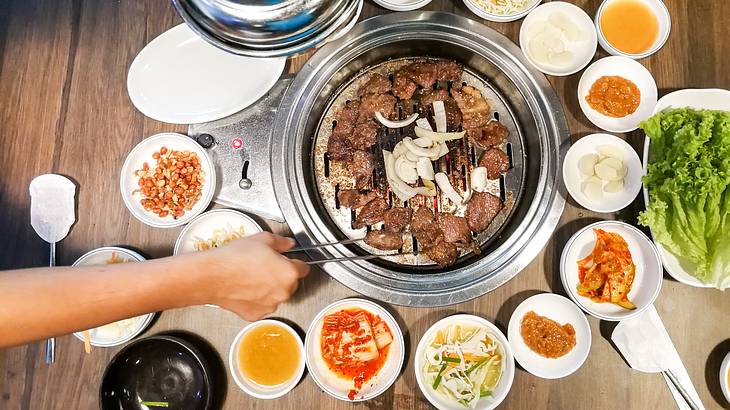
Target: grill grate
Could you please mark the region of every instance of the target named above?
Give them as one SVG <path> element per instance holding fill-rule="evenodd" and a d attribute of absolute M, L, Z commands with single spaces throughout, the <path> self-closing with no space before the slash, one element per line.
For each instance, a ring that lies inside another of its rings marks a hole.
<path fill-rule="evenodd" d="M 334 113 L 350 101 L 357 98 L 357 89 L 367 81 L 370 73 L 379 73 L 392 79 L 393 73 L 401 67 L 421 58 L 406 58 L 384 62 L 364 70 L 336 92 L 324 114 L 315 136 L 313 158 L 315 178 L 322 202 L 332 221 L 348 239 L 362 238 L 372 228 L 353 229 L 353 223 L 357 215 L 356 211 L 340 206 L 337 195 L 340 190 L 353 188 L 353 181 L 346 164 L 330 161 L 327 154 L 327 142 L 335 125 Z M 515 205 L 519 200 L 524 178 L 524 152 L 520 130 L 503 98 L 490 84 L 465 69 L 461 83 L 479 89 L 494 111 L 494 118 L 500 121 L 509 131 L 508 139 L 501 148 L 508 154 L 511 169 L 498 179 L 489 181 L 488 190 L 501 198 L 505 205 L 487 230 L 473 237 L 481 247 L 499 237 L 499 233 L 508 222 Z M 382 150 L 392 150 L 397 142 L 408 136 L 415 138 L 414 125 L 394 130 L 379 127 L 377 141 L 371 150 L 377 162 L 370 186 L 387 193 L 386 199 L 391 206 L 410 207 L 415 210 L 420 206 L 427 206 L 435 212 L 452 212 L 463 216 L 463 209 L 457 211 L 456 206 L 438 192 L 436 198 L 416 197 L 403 204 L 387 189 Z M 469 182 L 471 171 L 475 166 L 483 150 L 470 144 L 466 137 L 461 140 L 448 142 L 450 153 L 433 163 L 435 172 L 444 172 L 451 177 L 455 189 L 463 195 Z M 414 236 L 407 232 L 404 237 L 404 245 L 399 252 L 414 253 L 410 255 L 386 256 L 382 258 L 398 264 L 414 266 L 436 265 L 426 257 L 418 255 L 419 246 Z M 403 119 L 413 112 L 419 110 L 419 106 L 406 107 L 402 101 L 397 106 L 399 119 Z M 388 253 L 361 243 L 353 246 L 359 247 L 367 253 L 384 255 Z M 422 116 L 433 117 L 432 106 L 418 111 Z M 434 88 L 446 88 L 451 94 L 451 84 L 439 83 Z M 380 230 L 382 222 L 372 227 Z M 472 251 L 462 250 L 462 257 Z"/>

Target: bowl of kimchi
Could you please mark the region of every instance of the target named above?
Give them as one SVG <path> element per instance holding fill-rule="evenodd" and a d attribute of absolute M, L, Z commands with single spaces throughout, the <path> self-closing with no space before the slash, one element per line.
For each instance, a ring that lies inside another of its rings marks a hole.
<path fill-rule="evenodd" d="M 354 402 L 369 400 L 385 392 L 396 380 L 401 370 L 405 355 L 404 339 L 400 327 L 391 314 L 378 304 L 362 299 L 350 298 L 335 302 L 324 308 L 313 320 L 307 332 L 305 347 L 307 368 L 313 379 L 321 389 L 337 399 Z"/>
<path fill-rule="evenodd" d="M 620 321 L 636 316 L 652 305 L 660 292 L 663 275 L 662 265 L 656 248 L 647 236 L 637 228 L 619 221 L 600 221 L 585 227 L 574 234 L 568 241 L 562 254 L 560 266 L 562 283 L 570 298 L 587 313 L 600 319 L 611 321 Z"/>

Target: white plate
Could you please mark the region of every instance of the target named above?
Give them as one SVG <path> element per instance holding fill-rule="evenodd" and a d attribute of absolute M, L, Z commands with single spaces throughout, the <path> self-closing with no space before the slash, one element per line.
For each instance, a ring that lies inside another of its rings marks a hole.
<path fill-rule="evenodd" d="M 534 67 L 546 74 L 557 76 L 565 76 L 576 73 L 585 67 L 592 59 L 595 54 L 597 46 L 597 36 L 591 19 L 582 9 L 570 3 L 559 1 L 554 1 L 541 5 L 529 13 L 522 24 L 519 35 L 519 43 L 524 56 Z M 574 54 L 573 65 L 562 67 L 537 63 L 532 57 L 529 49 L 527 36 L 531 26 L 538 22 L 547 21 L 552 12 L 562 12 L 575 24 L 586 33 L 587 37 L 585 41 L 566 43 L 566 48 Z"/>
<path fill-rule="evenodd" d="M 104 332 L 104 329 L 96 328 L 89 330 L 90 342 L 92 346 L 101 347 L 106 347 L 117 346 L 127 342 L 141 333 L 149 326 L 156 313 L 150 313 L 132 318 L 134 321 L 134 327 L 129 333 L 116 337 L 112 337 Z M 101 247 L 88 252 L 77 259 L 71 266 L 83 266 L 106 265 L 108 260 L 112 258 L 112 254 L 116 252 L 117 256 L 127 262 L 137 262 L 146 260 L 143 256 L 138 253 L 131 250 L 119 247 Z M 79 340 L 84 341 L 83 332 L 76 332 L 72 334 Z"/>
<path fill-rule="evenodd" d="M 654 113 L 670 108 L 688 108 L 730 111 L 730 91 L 722 89 L 685 89 L 672 92 L 660 98 L 655 107 Z M 714 286 L 702 282 L 687 272 L 694 270 L 694 264 L 685 258 L 675 255 L 658 242 L 654 241 L 662 260 L 665 269 L 678 282 L 692 286 L 709 288 Z M 644 173 L 646 173 L 649 153 L 650 140 L 647 136 L 644 143 L 643 162 Z M 644 187 L 643 192 L 645 203 L 649 203 L 648 191 Z"/>
<path fill-rule="evenodd" d="M 728 378 L 730 377 L 729 372 L 730 374 L 730 351 L 725 357 L 721 365 L 720 374 L 720 382 L 722 390 L 726 400 L 730 403 L 730 382 Z"/>
<path fill-rule="evenodd" d="M 173 254 L 176 255 L 183 253 L 195 252 L 194 244 L 197 238 L 206 239 L 212 236 L 214 230 L 230 226 L 234 229 L 244 226 L 244 236 L 248 236 L 262 231 L 261 227 L 250 217 L 240 212 L 230 209 L 215 209 L 199 215 L 190 221 L 190 223 L 183 228 L 176 241 Z"/>
<path fill-rule="evenodd" d="M 651 305 L 657 297 L 661 289 L 663 273 L 659 256 L 652 242 L 638 229 L 628 224 L 617 221 L 600 221 L 585 227 L 574 234 L 567 243 L 561 257 L 560 267 L 561 279 L 563 285 L 571 299 L 586 312 L 600 319 L 611 321 L 619 321 L 638 315 Z M 628 294 L 628 298 L 637 308 L 633 310 L 629 310 L 612 303 L 596 303 L 585 297 L 578 295 L 576 288 L 579 282 L 578 261 L 591 253 L 596 239 L 592 228 L 598 228 L 621 235 L 626 241 L 636 268 L 633 286 Z"/>
<path fill-rule="evenodd" d="M 313 379 L 319 387 L 333 397 L 348 402 L 358 402 L 372 399 L 383 393 L 395 382 L 402 368 L 405 356 L 405 346 L 401 329 L 391 314 L 379 305 L 364 299 L 350 298 L 335 302 L 324 308 L 314 319 L 308 328 L 305 345 L 307 368 Z M 348 399 L 348 392 L 355 387 L 352 382 L 340 378 L 330 370 L 321 358 L 321 333 L 324 316 L 343 309 L 350 309 L 352 308 L 361 308 L 381 317 L 390 329 L 393 337 L 386 361 L 378 374 L 364 384 L 353 400 Z"/>
<path fill-rule="evenodd" d="M 427 5 L 432 1 L 430 0 L 372 0 L 377 4 L 387 9 L 394 11 L 410 11 L 418 9 Z"/>
<path fill-rule="evenodd" d="M 549 293 L 543 293 L 531 297 L 522 302 L 514 311 L 508 324 L 508 338 L 516 360 L 528 372 L 536 376 L 547 379 L 555 379 L 565 377 L 575 372 L 583 365 L 589 354 L 591 346 L 591 330 L 584 313 L 570 300 L 562 296 Z M 576 345 L 564 356 L 554 359 L 543 357 L 529 348 L 525 343 L 521 333 L 521 323 L 524 316 L 530 311 L 558 322 L 560 325 L 571 324 L 575 330 L 576 335 Z"/>
<path fill-rule="evenodd" d="M 230 372 L 236 383 L 243 391 L 252 396 L 261 399 L 272 399 L 280 397 L 286 394 L 294 388 L 302 378 L 305 366 L 305 351 L 300 336 L 287 324 L 277 320 L 266 319 L 253 322 L 246 326 L 238 333 L 230 347 L 228 360 Z M 282 385 L 273 387 L 264 387 L 257 384 L 246 379 L 240 370 L 238 356 L 239 348 L 242 337 L 248 332 L 253 329 L 264 324 L 273 324 L 281 327 L 287 330 L 295 339 L 298 343 L 300 354 L 300 362 L 293 378 Z"/>
<path fill-rule="evenodd" d="M 564 160 L 562 172 L 564 182 L 571 196 L 582 206 L 591 211 L 605 213 L 617 212 L 630 204 L 636 197 L 640 191 L 642 186 L 641 178 L 644 173 L 638 154 L 627 142 L 615 136 L 607 134 L 592 134 L 580 138 L 568 151 Z M 612 145 L 622 150 L 624 154 L 624 165 L 629 169 L 624 180 L 624 190 L 618 193 L 604 193 L 600 203 L 591 202 L 582 192 L 581 185 L 585 177 L 579 170 L 578 163 L 583 156 L 592 153 L 598 154 L 597 147 L 603 145 Z"/>
<path fill-rule="evenodd" d="M 486 327 L 497 339 L 504 349 L 503 371 L 502 376 L 492 396 L 481 398 L 477 403 L 475 410 L 490 410 L 496 408 L 505 399 L 511 388 L 513 382 L 515 370 L 514 359 L 509 342 L 499 328 L 487 320 L 479 316 L 464 314 L 457 314 L 441 319 L 429 328 L 420 340 L 415 352 L 414 367 L 416 379 L 421 391 L 431 404 L 441 410 L 462 410 L 466 408 L 460 404 L 449 400 L 433 390 L 432 386 L 426 384 L 423 378 L 423 369 L 425 364 L 424 351 L 429 342 L 433 339 L 436 331 L 455 323 L 471 322 L 477 325 Z"/>
<path fill-rule="evenodd" d="M 518 20 L 529 14 L 543 0 L 534 0 L 523 10 L 517 13 L 511 14 L 496 14 L 487 12 L 476 4 L 471 0 L 463 0 L 464 3 L 473 13 L 486 20 L 496 22 L 510 22 Z M 484 0 L 488 2 L 492 0 Z"/>
<path fill-rule="evenodd" d="M 655 81 L 650 72 L 641 64 L 627 57 L 611 56 L 599 60 L 590 65 L 583 74 L 580 79 L 577 93 L 580 106 L 587 118 L 596 126 L 607 131 L 620 133 L 632 131 L 638 128 L 639 123 L 651 116 L 657 101 L 657 89 Z M 619 76 L 633 82 L 639 89 L 641 94 L 640 103 L 635 112 L 627 116 L 619 118 L 610 117 L 602 114 L 590 107 L 585 98 L 594 82 L 603 76 Z"/>
<path fill-rule="evenodd" d="M 120 186 L 122 197 L 129 211 L 140 221 L 150 226 L 160 228 L 168 228 L 183 225 L 205 210 L 212 200 L 216 184 L 216 174 L 211 160 L 206 151 L 200 145 L 190 138 L 184 135 L 176 133 L 160 133 L 145 139 L 135 146 L 127 157 L 122 167 L 120 178 Z M 200 198 L 191 211 L 186 211 L 181 218 L 175 219 L 169 215 L 163 218 L 158 216 L 150 211 L 146 211 L 140 203 L 141 195 L 131 193 L 138 189 L 138 178 L 133 174 L 136 170 L 141 169 L 144 162 L 148 162 L 150 167 L 154 168 L 156 161 L 152 158 L 152 154 L 163 146 L 176 150 L 186 150 L 194 152 L 198 155 L 204 175 L 204 182 Z"/>
<path fill-rule="evenodd" d="M 170 123 L 187 124 L 207 122 L 226 117 L 243 109 L 256 101 L 265 94 L 279 78 L 285 66 L 286 58 L 262 59 L 241 56 L 225 52 L 207 43 L 183 23 L 165 32 L 153 40 L 136 56 L 129 69 L 126 88 L 135 107 L 145 115 L 156 120 Z"/>

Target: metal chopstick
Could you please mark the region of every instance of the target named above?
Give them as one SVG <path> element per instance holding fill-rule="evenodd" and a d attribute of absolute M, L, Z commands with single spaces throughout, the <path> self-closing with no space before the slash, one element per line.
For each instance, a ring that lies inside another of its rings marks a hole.
<path fill-rule="evenodd" d="M 356 239 L 351 239 L 339 241 L 324 243 L 315 244 L 313 245 L 301 246 L 290 249 L 284 252 L 285 253 L 299 252 L 302 251 L 318 249 L 324 247 L 338 245 L 350 244 L 362 241 L 365 238 L 360 238 Z"/>
<path fill-rule="evenodd" d="M 373 259 L 390 256 L 415 255 L 414 253 L 395 253 L 397 254 L 374 255 L 367 255 L 348 257 L 333 258 L 317 260 L 309 261 L 303 261 L 308 265 L 317 265 L 332 262 L 342 262 L 356 260 L 364 260 Z"/>
<path fill-rule="evenodd" d="M 677 390 L 684 399 L 688 405 L 692 410 L 699 410 L 699 407 L 694 401 L 687 391 L 680 383 L 676 376 L 673 372 L 669 370 L 662 371 L 672 383 Z"/>

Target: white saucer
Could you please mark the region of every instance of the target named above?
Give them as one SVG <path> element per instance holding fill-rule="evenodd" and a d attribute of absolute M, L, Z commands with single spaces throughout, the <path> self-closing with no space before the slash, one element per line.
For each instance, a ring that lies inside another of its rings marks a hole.
<path fill-rule="evenodd" d="M 239 111 L 255 102 L 267 92 L 279 78 L 285 66 L 286 58 L 260 59 L 235 55 L 221 50 L 207 43 L 183 23 L 165 32 L 150 42 L 136 57 L 129 69 L 126 88 L 135 107 L 145 115 L 159 121 L 178 124 L 189 124 L 207 122 L 226 117 Z"/>
<path fill-rule="evenodd" d="M 627 57 L 617 56 L 611 56 L 599 60 L 590 65 L 581 76 L 578 86 L 577 95 L 581 109 L 588 119 L 596 126 L 607 131 L 620 133 L 632 131 L 638 128 L 639 123 L 651 116 L 657 101 L 657 88 L 654 78 L 646 68 L 638 62 Z M 604 76 L 619 76 L 633 82 L 638 88 L 641 94 L 640 103 L 635 112 L 625 117 L 617 118 L 607 116 L 602 114 L 590 107 L 585 98 L 594 82 Z"/>
<path fill-rule="evenodd" d="M 547 379 L 555 379 L 565 377 L 575 372 L 583 365 L 589 354 L 591 346 L 591 332 L 589 324 L 583 312 L 570 300 L 562 296 L 550 293 L 543 293 L 531 297 L 522 302 L 514 311 L 508 324 L 508 338 L 515 358 L 524 369 L 535 376 Z M 524 316 L 530 311 L 553 320 L 562 325 L 571 324 L 575 330 L 576 344 L 571 351 L 561 357 L 553 359 L 542 356 L 530 349 L 525 343 L 521 333 L 521 323 Z"/>
<path fill-rule="evenodd" d="M 430 0 L 373 0 L 376 4 L 389 10 L 396 11 L 410 11 L 418 9 L 427 5 L 432 1 Z"/>
<path fill-rule="evenodd" d="M 262 231 L 261 226 L 248 216 L 240 212 L 230 209 L 215 209 L 199 215 L 190 221 L 190 223 L 183 228 L 176 241 L 173 254 L 176 255 L 183 253 L 195 252 L 195 244 L 196 238 L 200 238 L 204 239 L 210 237 L 215 229 L 224 228 L 230 226 L 235 229 L 244 226 L 244 236 L 248 236 Z"/>
<path fill-rule="evenodd" d="M 661 289 L 663 274 L 662 265 L 655 247 L 648 237 L 635 227 L 619 221 L 600 221 L 582 228 L 569 239 L 561 256 L 560 267 L 561 280 L 564 288 L 572 300 L 582 309 L 591 315 L 600 319 L 611 321 L 618 321 L 630 318 L 638 315 L 653 304 Z M 626 241 L 636 268 L 633 285 L 628 294 L 628 299 L 637 307 L 632 311 L 612 303 L 600 303 L 594 302 L 587 297 L 578 295 L 576 288 L 579 282 L 578 261 L 591 253 L 595 243 L 595 235 L 592 228 L 598 228 L 621 235 Z"/>
<path fill-rule="evenodd" d="M 581 138 L 568 150 L 564 160 L 562 173 L 564 182 L 569 193 L 581 206 L 594 212 L 607 213 L 617 212 L 629 205 L 639 193 L 642 187 L 641 177 L 644 173 L 641 162 L 635 150 L 624 140 L 609 134 L 592 134 Z M 582 181 L 586 178 L 579 172 L 578 163 L 583 156 L 592 153 L 597 153 L 597 147 L 603 145 L 611 145 L 623 150 L 624 164 L 629 171 L 624 179 L 624 189 L 618 193 L 604 193 L 600 203 L 592 202 L 583 192 L 581 188 Z"/>
<path fill-rule="evenodd" d="M 192 139 L 184 135 L 176 133 L 163 133 L 154 135 L 143 140 L 129 153 L 122 167 L 120 178 L 120 190 L 125 204 L 132 215 L 142 222 L 150 226 L 160 228 L 169 228 L 183 225 L 205 210 L 211 202 L 216 186 L 216 176 L 213 164 L 205 149 Z M 144 162 L 148 163 L 150 167 L 154 168 L 156 162 L 151 156 L 163 146 L 175 150 L 186 150 L 194 152 L 198 155 L 204 175 L 204 181 L 200 198 L 190 211 L 186 211 L 182 217 L 175 219 L 170 215 L 162 218 L 150 211 L 146 211 L 140 202 L 141 196 L 132 192 L 139 188 L 138 179 L 134 174 L 136 170 L 141 169 Z"/>

